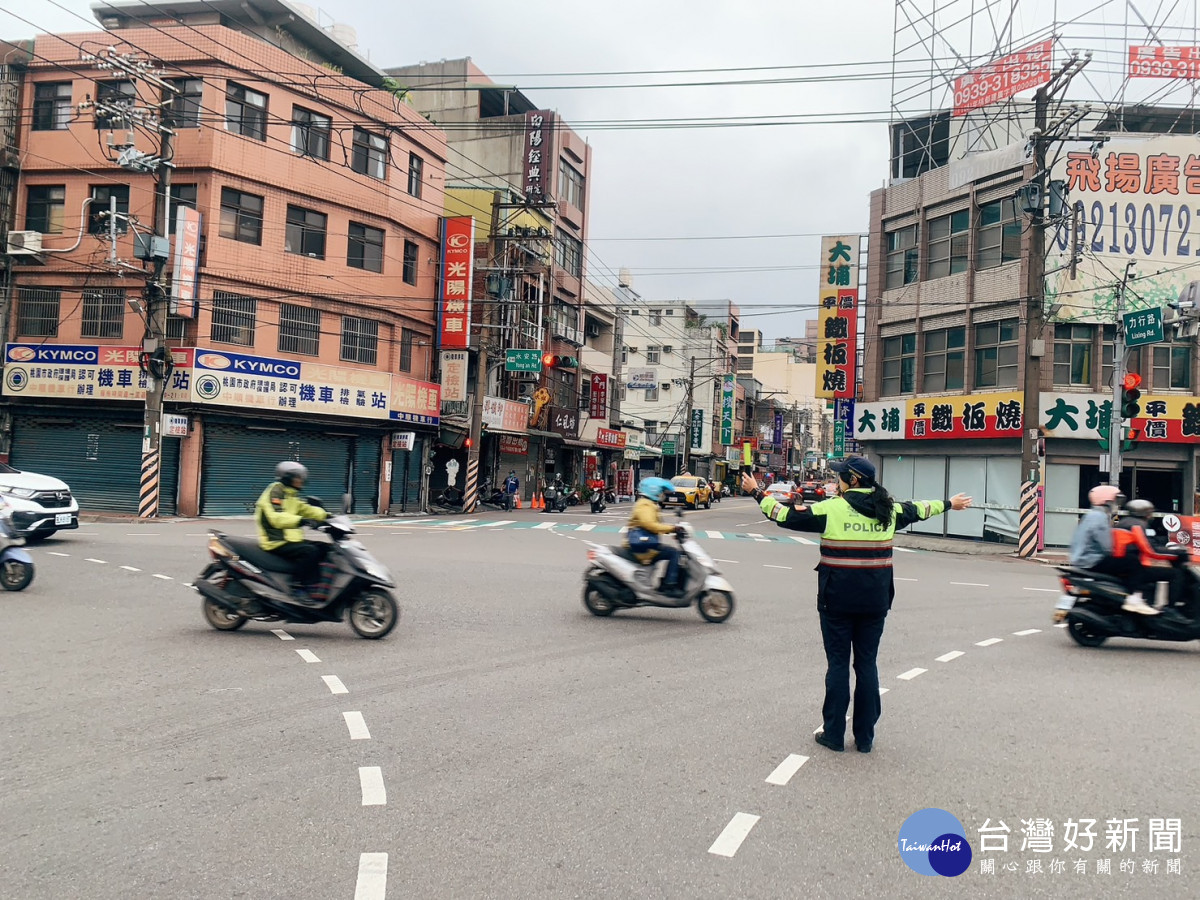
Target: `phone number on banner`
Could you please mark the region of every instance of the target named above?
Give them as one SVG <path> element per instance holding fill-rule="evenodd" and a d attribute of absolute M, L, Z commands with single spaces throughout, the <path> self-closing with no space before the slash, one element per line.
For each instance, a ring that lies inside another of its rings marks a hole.
<path fill-rule="evenodd" d="M 1095 253 L 1121 254 L 1142 256 L 1186 258 L 1200 257 L 1200 208 L 1170 203 L 1111 203 L 1106 205 L 1099 201 L 1092 202 L 1089 208 L 1083 201 L 1076 201 L 1075 206 L 1083 223 L 1082 244 Z M 1070 223 L 1064 223 L 1058 227 L 1056 238 L 1059 249 L 1065 251 L 1070 247 Z"/>

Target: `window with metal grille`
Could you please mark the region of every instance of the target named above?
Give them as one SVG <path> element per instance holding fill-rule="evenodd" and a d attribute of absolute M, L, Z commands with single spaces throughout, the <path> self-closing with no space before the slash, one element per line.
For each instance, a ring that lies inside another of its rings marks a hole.
<path fill-rule="evenodd" d="M 916 345 L 916 335 L 914 333 L 883 339 L 881 395 L 886 396 L 914 392 Z"/>
<path fill-rule="evenodd" d="M 647 364 L 656 364 L 660 363 L 661 357 L 661 347 L 654 345 L 649 345 L 646 349 L 646 360 Z"/>
<path fill-rule="evenodd" d="M 256 299 L 221 291 L 214 291 L 212 303 L 212 320 L 210 338 L 213 342 L 250 346 L 254 344 L 256 317 Z"/>
<path fill-rule="evenodd" d="M 25 226 L 26 230 L 49 234 L 60 234 L 63 230 L 65 207 L 65 186 L 61 185 L 45 185 L 28 187 Z"/>
<path fill-rule="evenodd" d="M 89 207 L 89 234 L 109 234 L 111 218 L 115 223 L 116 234 L 124 234 L 128 231 L 129 197 L 129 185 L 98 185 L 91 188 L 92 201 Z M 112 206 L 114 199 L 116 215 L 114 220 L 112 214 Z"/>
<path fill-rule="evenodd" d="M 918 275 L 917 225 L 911 225 L 885 234 L 887 244 L 885 286 L 888 290 L 916 282 Z"/>
<path fill-rule="evenodd" d="M 203 80 L 198 78 L 179 78 L 167 80 L 168 84 L 176 90 L 163 92 L 164 109 L 163 114 L 163 123 L 169 127 L 177 129 L 184 128 L 199 128 L 201 123 L 200 119 L 203 102 Z"/>
<path fill-rule="evenodd" d="M 1094 336 L 1094 327 L 1086 324 L 1057 324 L 1054 330 L 1053 384 L 1058 385 L 1091 385 Z"/>
<path fill-rule="evenodd" d="M 926 332 L 924 336 L 924 348 L 922 390 L 926 392 L 936 392 L 963 389 L 965 376 L 965 326 Z"/>
<path fill-rule="evenodd" d="M 986 387 L 1012 387 L 1017 385 L 1018 357 L 1018 319 L 1012 318 L 993 323 L 975 325 L 975 388 Z"/>
<path fill-rule="evenodd" d="M 1021 259 L 1021 238 L 1023 222 L 1016 209 L 1016 203 L 1012 198 L 984 205 L 980 209 L 979 227 L 977 236 L 976 269 L 985 269 Z"/>
<path fill-rule="evenodd" d="M 403 278 L 404 282 L 410 285 L 416 285 L 418 272 L 418 245 L 414 242 L 406 240 L 404 243 L 403 254 Z"/>
<path fill-rule="evenodd" d="M 135 83 L 126 80 L 96 82 L 96 102 L 98 106 L 95 117 L 95 129 L 100 130 L 128 127 L 128 112 L 137 102 L 137 91 Z"/>
<path fill-rule="evenodd" d="M 226 130 L 261 141 L 266 141 L 266 122 L 268 107 L 268 99 L 266 95 L 251 90 L 232 81 L 227 84 L 226 103 Z"/>
<path fill-rule="evenodd" d="M 374 272 L 382 272 L 383 260 L 384 231 L 358 223 L 350 222 L 348 234 L 347 266 Z"/>
<path fill-rule="evenodd" d="M 36 131 L 53 130 L 66 130 L 69 126 L 72 114 L 72 82 L 39 83 L 35 85 L 32 129 Z"/>
<path fill-rule="evenodd" d="M 557 264 L 573 276 L 580 277 L 582 269 L 582 243 L 561 229 L 556 233 L 555 248 L 555 256 Z"/>
<path fill-rule="evenodd" d="M 378 321 L 350 316 L 342 316 L 341 360 L 371 365 L 375 365 L 377 361 L 378 329 Z"/>
<path fill-rule="evenodd" d="M 559 177 L 558 181 L 559 199 L 567 202 L 581 210 L 584 208 L 584 192 L 585 180 L 583 175 L 571 165 L 561 158 L 559 164 Z"/>
<path fill-rule="evenodd" d="M 355 127 L 353 131 L 352 144 L 351 167 L 353 171 L 380 180 L 386 180 L 386 171 L 388 155 L 388 142 L 386 137 Z"/>
<path fill-rule="evenodd" d="M 23 287 L 18 289 L 18 335 L 29 337 L 57 337 L 60 316 L 61 296 L 61 288 L 35 288 Z"/>
<path fill-rule="evenodd" d="M 169 342 L 182 343 L 187 342 L 188 326 L 188 322 L 193 322 L 196 320 L 169 314 L 167 318 L 166 329 L 166 338 Z"/>
<path fill-rule="evenodd" d="M 221 236 L 243 242 L 261 245 L 261 239 L 263 219 L 263 197 L 247 193 L 231 188 L 222 188 L 221 197 L 221 212 L 219 232 Z"/>
<path fill-rule="evenodd" d="M 970 216 L 969 210 L 962 210 L 930 220 L 928 224 L 928 278 L 933 279 L 967 271 Z"/>
<path fill-rule="evenodd" d="M 319 355 L 320 319 L 320 311 L 314 308 L 285 303 L 280 305 L 280 319 L 278 345 L 279 352 L 314 356 Z"/>
<path fill-rule="evenodd" d="M 331 118 L 299 106 L 293 106 L 292 121 L 292 148 L 295 153 L 315 159 L 329 160 L 330 151 Z"/>
<path fill-rule="evenodd" d="M 325 251 L 327 216 L 321 213 L 296 206 L 288 205 L 286 216 L 285 251 L 314 258 L 324 259 Z"/>
<path fill-rule="evenodd" d="M 412 368 L 412 355 L 414 339 L 414 332 L 406 328 L 402 328 L 401 333 L 399 367 L 399 371 L 404 372 L 411 372 Z"/>
<path fill-rule="evenodd" d="M 81 337 L 118 338 L 122 337 L 126 303 L 126 293 L 124 289 L 114 288 L 94 288 L 84 290 L 82 296 L 82 316 Z"/>
<path fill-rule="evenodd" d="M 410 153 L 409 158 L 409 163 L 407 191 L 412 197 L 421 198 L 423 172 L 423 159 L 416 154 Z"/>

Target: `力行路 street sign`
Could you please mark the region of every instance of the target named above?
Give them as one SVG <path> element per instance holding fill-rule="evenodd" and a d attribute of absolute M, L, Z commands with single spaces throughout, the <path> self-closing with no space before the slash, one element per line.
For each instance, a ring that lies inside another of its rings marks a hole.
<path fill-rule="evenodd" d="M 1156 307 L 1149 308 L 1123 314 L 1123 320 L 1126 346 L 1130 347 L 1163 342 L 1164 340 L 1162 310 Z"/>

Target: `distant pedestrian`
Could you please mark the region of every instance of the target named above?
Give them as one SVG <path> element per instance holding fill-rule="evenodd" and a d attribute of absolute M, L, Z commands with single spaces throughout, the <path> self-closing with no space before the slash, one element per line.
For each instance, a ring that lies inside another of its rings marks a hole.
<path fill-rule="evenodd" d="M 505 509 L 510 510 L 514 509 L 515 499 L 519 491 L 519 480 L 514 470 L 511 469 L 504 483 L 504 491 Z"/>
<path fill-rule="evenodd" d="M 743 474 L 743 490 L 754 494 L 764 514 L 782 528 L 821 533 L 821 555 L 817 570 L 817 605 L 827 662 L 826 689 L 823 711 L 824 730 L 816 735 L 816 741 L 831 750 L 843 752 L 847 711 L 851 700 L 849 677 L 852 650 L 855 674 L 853 733 L 858 750 L 866 754 L 872 750 L 875 726 L 881 712 L 876 656 L 885 621 L 895 594 L 892 567 L 892 541 L 896 530 L 950 510 L 967 509 L 973 499 L 960 493 L 946 500 L 896 502 L 876 480 L 876 469 L 869 459 L 854 457 L 837 466 L 839 495 L 807 506 L 788 506 L 763 493 L 752 476 Z"/>

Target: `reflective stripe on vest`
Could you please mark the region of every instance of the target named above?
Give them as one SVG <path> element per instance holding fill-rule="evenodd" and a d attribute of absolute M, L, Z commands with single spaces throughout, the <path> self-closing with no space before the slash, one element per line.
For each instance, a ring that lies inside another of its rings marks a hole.
<path fill-rule="evenodd" d="M 894 528 L 894 521 L 886 526 L 858 512 L 842 497 L 819 504 L 822 514 L 826 515 L 826 526 L 821 539 L 821 565 L 838 568 L 890 568 L 892 564 Z"/>

